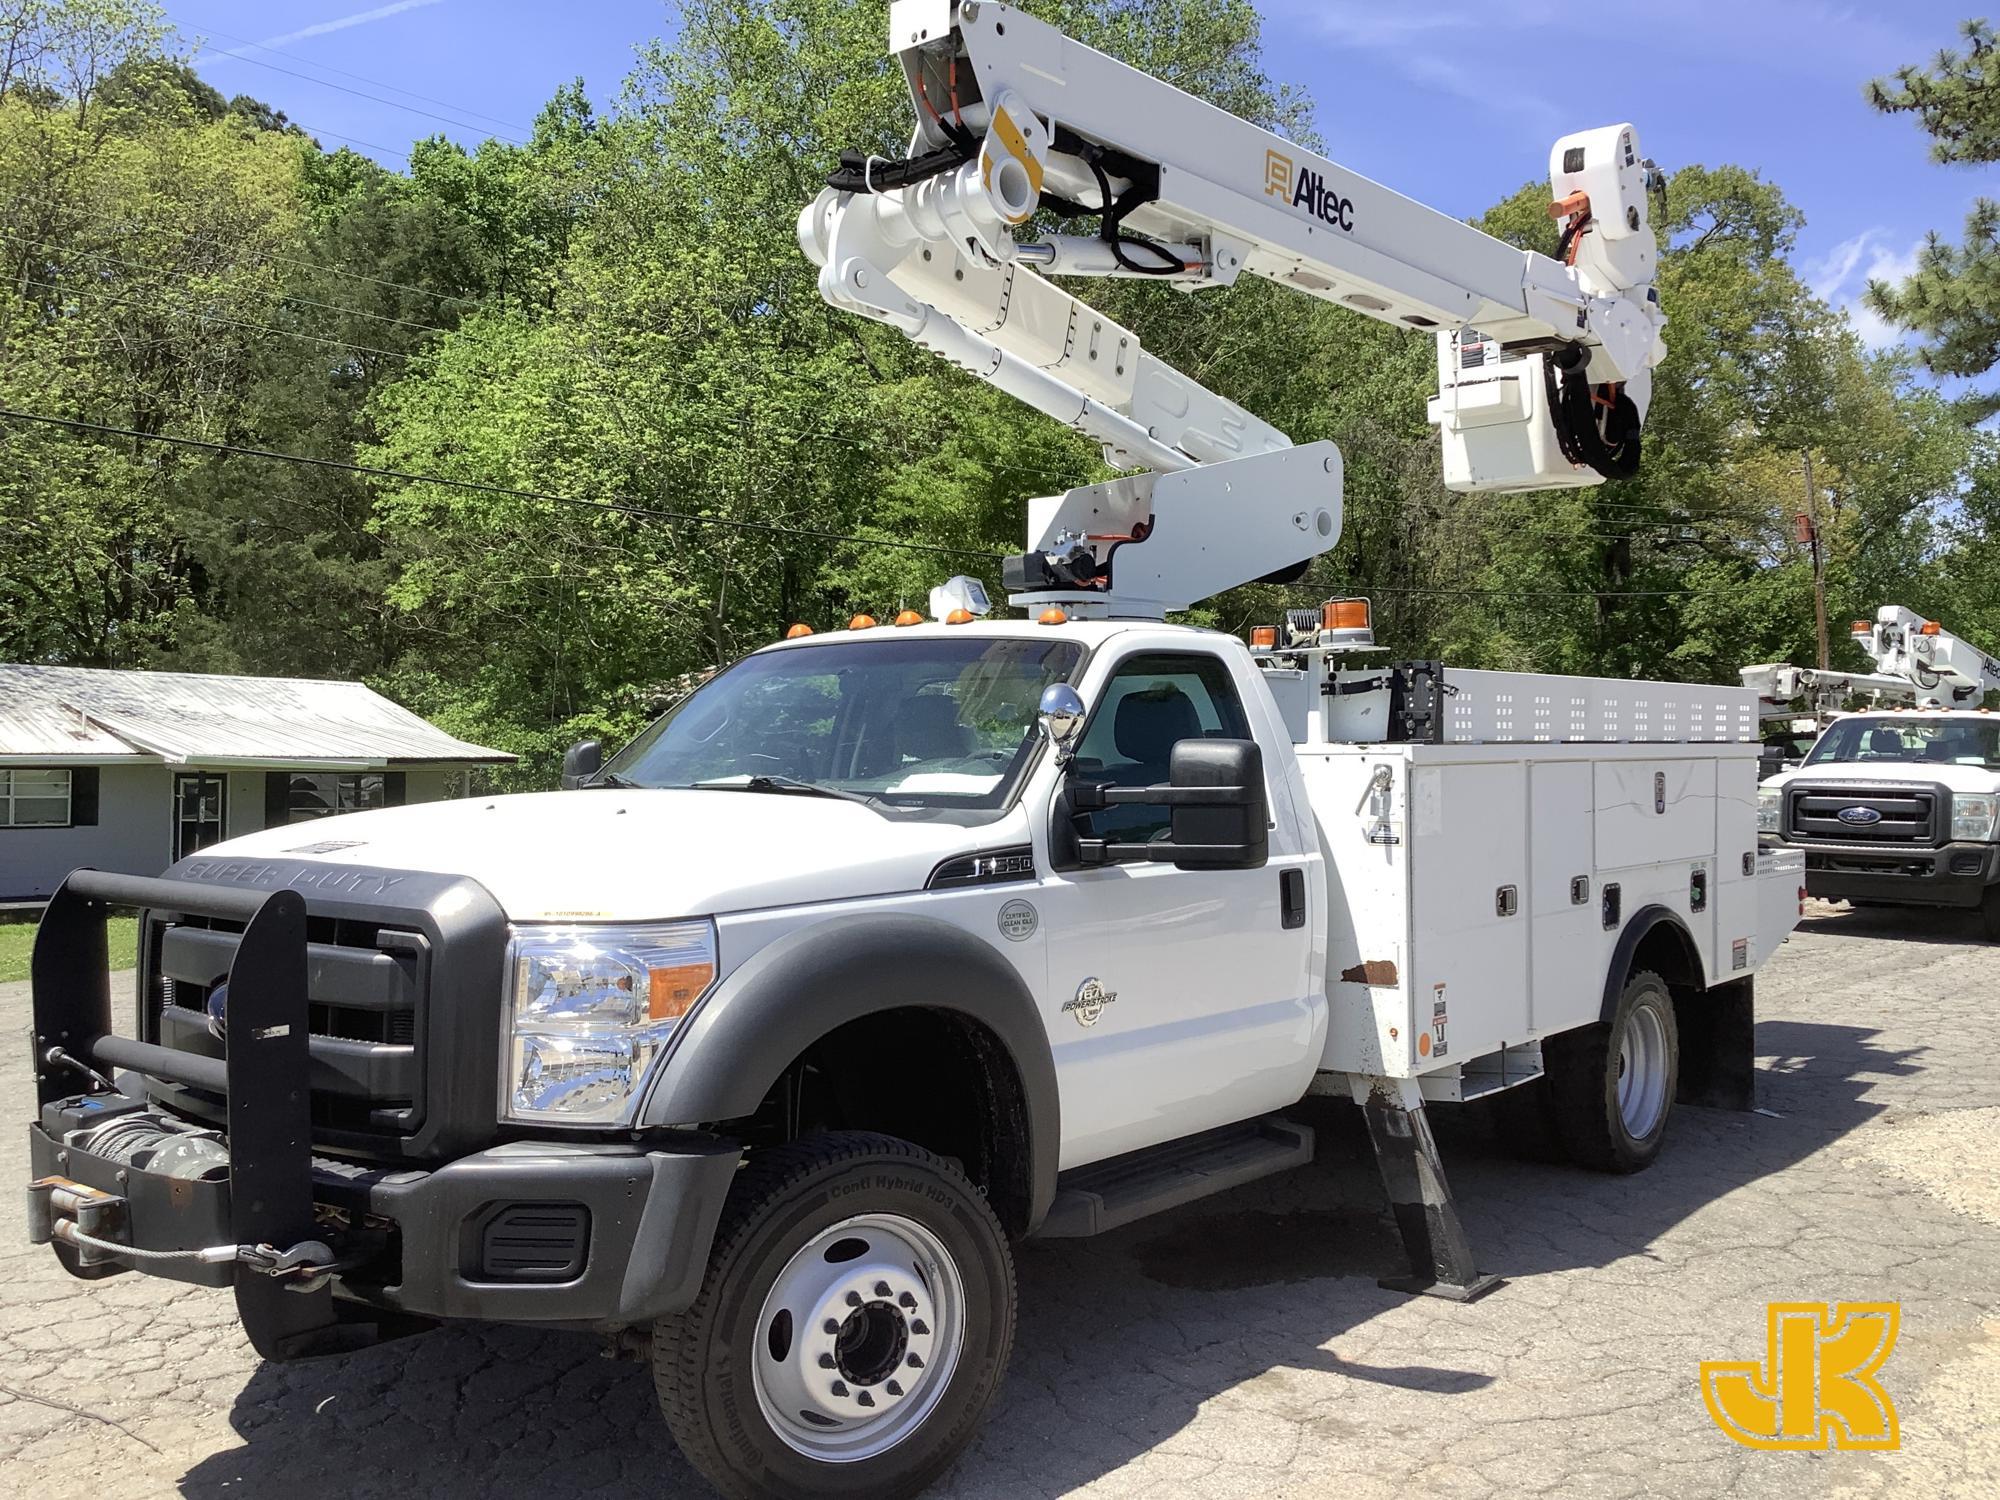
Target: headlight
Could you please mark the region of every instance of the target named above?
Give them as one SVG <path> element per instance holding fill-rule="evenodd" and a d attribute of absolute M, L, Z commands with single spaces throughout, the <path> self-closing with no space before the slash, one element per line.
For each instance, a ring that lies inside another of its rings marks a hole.
<path fill-rule="evenodd" d="M 509 951 L 506 1037 L 502 1081 L 502 1114 L 521 1122 L 618 1127 L 629 1123 L 651 1068 L 676 1026 L 716 978 L 716 941 L 713 923 L 703 921 L 640 927 L 516 927 Z"/>
<path fill-rule="evenodd" d="M 1782 832 L 1782 815 L 1784 792 L 1782 788 L 1760 788 L 1758 796 L 1758 832 L 1775 834 Z"/>
<path fill-rule="evenodd" d="M 1954 793 L 1952 799 L 1951 838 L 1955 840 L 1989 842 L 1995 838 L 1996 823 L 2000 823 L 2000 794 L 1976 794 Z"/>

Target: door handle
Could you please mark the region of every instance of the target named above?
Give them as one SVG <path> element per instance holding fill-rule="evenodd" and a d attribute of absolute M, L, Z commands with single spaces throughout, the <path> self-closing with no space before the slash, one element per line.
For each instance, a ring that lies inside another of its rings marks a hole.
<path fill-rule="evenodd" d="M 1297 868 L 1288 868 L 1280 871 L 1281 901 L 1281 920 L 1284 929 L 1297 929 L 1305 926 L 1307 918 L 1305 871 Z"/>

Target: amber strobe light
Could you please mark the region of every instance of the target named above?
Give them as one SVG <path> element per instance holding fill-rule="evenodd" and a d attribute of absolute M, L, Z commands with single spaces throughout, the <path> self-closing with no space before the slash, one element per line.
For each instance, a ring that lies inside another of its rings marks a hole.
<path fill-rule="evenodd" d="M 1068 619 L 1066 612 L 1059 607 L 1052 606 L 1042 612 L 1038 618 L 1038 623 L 1045 626 L 1052 626 L 1065 624 Z"/>
<path fill-rule="evenodd" d="M 878 623 L 874 617 L 864 613 L 853 615 L 847 627 L 851 630 L 862 630 L 875 628 Z"/>
<path fill-rule="evenodd" d="M 1274 626 L 1258 626 L 1251 629 L 1250 644 L 1257 649 L 1274 649 L 1277 644 L 1277 632 Z"/>
<path fill-rule="evenodd" d="M 946 625 L 962 625 L 972 623 L 975 618 L 971 611 L 963 608 L 955 608 L 949 612 L 945 619 Z"/>
<path fill-rule="evenodd" d="M 920 626 L 925 618 L 917 611 L 905 609 L 895 617 L 894 624 L 898 627 Z"/>
<path fill-rule="evenodd" d="M 1924 622 L 1918 633 L 1925 636 L 1936 636 L 1941 634 L 1941 625 L 1935 621 Z"/>
<path fill-rule="evenodd" d="M 798 639 L 814 634 L 813 628 L 803 622 L 794 624 L 786 631 L 786 639 Z"/>
<path fill-rule="evenodd" d="M 1330 630 L 1367 630 L 1371 628 L 1370 605 L 1366 599 L 1327 600 L 1323 608 L 1323 628 Z"/>

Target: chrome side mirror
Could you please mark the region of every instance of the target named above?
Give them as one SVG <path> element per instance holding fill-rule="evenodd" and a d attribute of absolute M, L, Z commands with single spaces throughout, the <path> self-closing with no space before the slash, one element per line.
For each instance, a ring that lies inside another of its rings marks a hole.
<path fill-rule="evenodd" d="M 1044 732 L 1060 754 L 1066 758 L 1073 750 L 1086 716 L 1084 703 L 1075 689 L 1066 683 L 1055 683 L 1045 689 L 1040 700 L 1038 718 Z"/>

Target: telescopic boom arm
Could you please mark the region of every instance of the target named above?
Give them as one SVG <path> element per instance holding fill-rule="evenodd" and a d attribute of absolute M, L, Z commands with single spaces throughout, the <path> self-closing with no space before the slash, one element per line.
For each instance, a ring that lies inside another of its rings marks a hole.
<path fill-rule="evenodd" d="M 1882 606 L 1875 620 L 1854 622 L 1851 638 L 1876 662 L 1875 674 L 1851 673 L 1769 664 L 1742 668 L 1744 684 L 1756 690 L 1771 710 L 1766 716 L 1782 716 L 1785 706 L 1797 699 L 1809 699 L 1815 711 L 1824 714 L 1836 711 L 1847 696 L 1861 693 L 1871 698 L 1931 708 L 1971 708 L 1980 706 L 1987 693 L 2000 690 L 2000 662 L 1902 605 Z"/>
<path fill-rule="evenodd" d="M 1520 250 L 1082 45 L 1021 11 L 979 0 L 894 0 L 890 42 L 908 81 L 917 126 L 905 158 L 849 155 L 800 219 L 799 237 L 830 304 L 887 323 L 967 371 L 1098 440 L 1112 466 L 1154 473 L 1039 506 L 1030 552 L 1008 582 L 1028 599 L 1120 600 L 1106 612 L 1151 614 L 1242 582 L 1300 567 L 1338 539 L 1340 463 L 1327 443 L 1285 465 L 1266 461 L 1292 447 L 1286 435 L 1153 357 L 1134 334 L 1054 285 L 1047 276 L 1149 277 L 1192 291 L 1230 285 L 1247 272 L 1402 327 L 1437 331 L 1441 388 L 1428 413 L 1444 439 L 1446 484 L 1462 491 L 1531 490 L 1594 484 L 1636 469 L 1653 368 L 1664 355 L 1648 197 L 1660 179 L 1627 124 L 1564 137 L 1550 157 L 1555 214 L 1564 220 L 1561 260 Z M 1185 526 L 1226 493 L 1232 541 L 1218 559 L 1213 536 L 1169 535 L 1169 511 Z M 1168 475 L 1249 464 L 1232 478 L 1166 484 Z M 1093 235 L 1046 229 L 1078 218 L 1096 221 Z"/>

